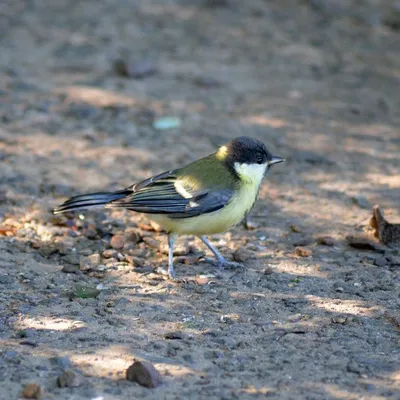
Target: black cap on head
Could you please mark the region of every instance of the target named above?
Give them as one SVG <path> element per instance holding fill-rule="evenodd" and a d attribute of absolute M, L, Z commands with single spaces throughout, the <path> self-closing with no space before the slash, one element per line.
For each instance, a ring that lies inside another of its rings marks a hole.
<path fill-rule="evenodd" d="M 228 163 L 232 165 L 235 163 L 258 164 L 264 164 L 269 162 L 273 157 L 264 144 L 260 141 L 250 137 L 243 136 L 236 138 L 226 145 L 226 159 Z"/>

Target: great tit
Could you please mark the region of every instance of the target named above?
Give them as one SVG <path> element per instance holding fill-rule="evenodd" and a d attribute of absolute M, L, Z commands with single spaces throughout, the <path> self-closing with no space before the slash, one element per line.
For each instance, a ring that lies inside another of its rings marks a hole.
<path fill-rule="evenodd" d="M 114 192 L 100 192 L 75 196 L 53 210 L 54 214 L 101 206 L 112 208 L 125 208 L 137 212 L 149 214 L 149 218 L 163 227 L 168 233 L 169 256 L 168 271 L 170 278 L 174 279 L 173 253 L 174 243 L 178 235 L 197 235 L 215 256 L 219 267 L 233 267 L 241 265 L 226 260 L 205 236 L 225 231 L 240 222 L 249 212 L 256 200 L 261 182 L 270 167 L 274 164 L 286 161 L 281 157 L 273 156 L 262 142 L 243 135 L 222 146 L 214 153 L 191 163 L 184 167 L 172 170 L 156 175 L 122 190 Z"/>

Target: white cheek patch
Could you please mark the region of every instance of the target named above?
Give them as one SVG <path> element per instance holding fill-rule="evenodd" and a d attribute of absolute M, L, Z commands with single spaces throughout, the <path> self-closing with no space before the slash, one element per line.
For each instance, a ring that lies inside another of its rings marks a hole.
<path fill-rule="evenodd" d="M 240 178 L 248 182 L 258 185 L 260 184 L 265 174 L 267 166 L 267 163 L 263 164 L 253 164 L 239 163 L 235 163 L 234 166 L 235 169 Z"/>

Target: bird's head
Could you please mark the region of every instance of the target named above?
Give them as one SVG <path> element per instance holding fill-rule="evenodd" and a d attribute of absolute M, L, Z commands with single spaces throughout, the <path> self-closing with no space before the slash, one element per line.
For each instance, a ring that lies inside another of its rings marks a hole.
<path fill-rule="evenodd" d="M 284 158 L 277 156 L 273 156 L 262 142 L 253 138 L 242 136 L 235 139 L 225 145 L 221 146 L 216 153 L 217 158 L 224 161 L 242 180 L 249 181 L 259 184 L 268 171 L 269 167 L 275 164 L 285 161 Z"/>

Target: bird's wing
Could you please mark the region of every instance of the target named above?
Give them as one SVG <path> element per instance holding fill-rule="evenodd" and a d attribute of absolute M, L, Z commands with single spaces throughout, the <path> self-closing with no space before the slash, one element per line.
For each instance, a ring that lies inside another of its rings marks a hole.
<path fill-rule="evenodd" d="M 197 216 L 201 214 L 213 212 L 225 206 L 229 201 L 233 195 L 233 191 L 229 189 L 219 189 L 211 191 L 205 190 L 195 190 L 188 185 L 183 183 L 176 174 L 177 170 L 173 170 L 153 177 L 138 183 L 128 188 L 132 193 L 123 198 L 110 202 L 106 207 L 112 207 L 125 208 L 139 212 L 155 214 L 167 214 L 172 218 L 185 218 Z"/>

